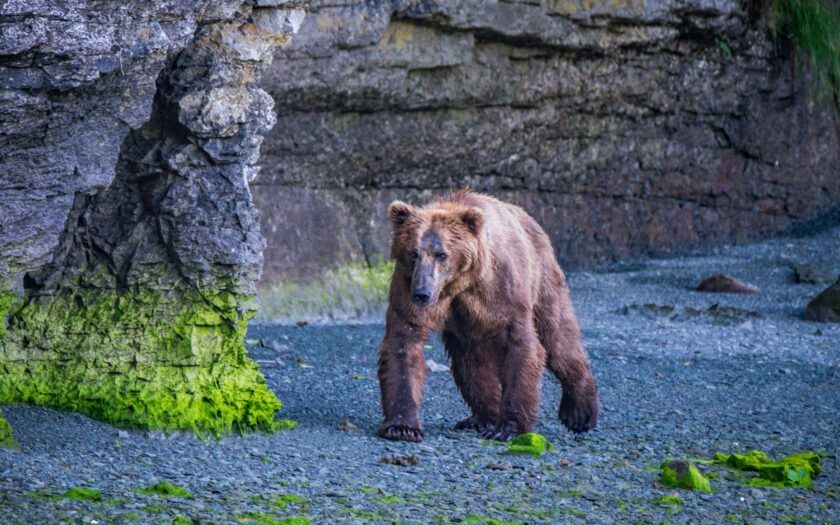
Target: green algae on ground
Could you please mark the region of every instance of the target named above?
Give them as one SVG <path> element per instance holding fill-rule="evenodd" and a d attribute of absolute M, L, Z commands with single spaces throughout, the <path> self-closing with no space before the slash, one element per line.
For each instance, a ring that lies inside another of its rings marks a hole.
<path fill-rule="evenodd" d="M 676 496 L 663 496 L 658 499 L 654 501 L 657 505 L 666 507 L 683 506 L 685 502 L 680 498 Z"/>
<path fill-rule="evenodd" d="M 164 481 L 165 482 L 160 482 L 141 489 L 134 489 L 134 492 L 142 494 L 159 496 L 164 497 L 173 497 L 192 498 L 193 496 L 190 492 L 183 488 Z"/>
<path fill-rule="evenodd" d="M 272 424 L 272 431 L 285 431 L 294 430 L 298 426 L 298 422 L 293 420 L 285 419 L 275 419 Z"/>
<path fill-rule="evenodd" d="M 748 479 L 745 485 L 768 487 L 810 487 L 813 482 L 813 478 L 822 473 L 818 454 L 812 452 L 798 453 L 789 455 L 776 462 L 760 451 L 753 450 L 745 454 L 735 454 L 727 455 L 719 452 L 715 454 L 714 459 L 728 467 L 742 471 L 757 472 L 759 476 Z"/>
<path fill-rule="evenodd" d="M 683 488 L 691 490 L 698 490 L 705 493 L 712 493 L 711 487 L 709 482 L 692 462 L 683 460 L 666 460 L 660 467 L 662 471 L 660 482 L 664 486 L 676 488 Z"/>
<path fill-rule="evenodd" d="M 176 515 L 172 520 L 172 524 L 175 525 L 191 525 L 194 523 L 192 519 L 187 518 L 181 515 Z"/>
<path fill-rule="evenodd" d="M 63 493 L 55 493 L 47 491 L 28 492 L 27 496 L 37 499 L 48 500 L 69 499 L 87 501 L 100 501 L 102 498 L 100 489 L 90 489 L 74 487 L 67 490 Z"/>
<path fill-rule="evenodd" d="M 255 512 L 249 512 L 235 516 L 240 523 L 246 523 L 256 525 L 310 525 L 311 523 L 310 519 L 305 516 L 297 516 L 282 518 L 282 519 L 275 515 Z"/>
<path fill-rule="evenodd" d="M 307 500 L 298 495 L 292 494 L 287 494 L 285 495 L 278 496 L 272 501 L 272 506 L 277 508 L 284 509 L 291 503 L 298 504 L 303 504 L 307 503 Z"/>
<path fill-rule="evenodd" d="M 538 459 L 542 454 L 549 450 L 555 450 L 555 448 L 551 443 L 547 441 L 545 437 L 536 433 L 527 433 L 518 436 L 506 444 L 508 448 L 502 454 L 530 455 Z"/>
<path fill-rule="evenodd" d="M 19 444 L 16 441 L 13 436 L 11 427 L 7 421 L 2 416 L 2 410 L 0 410 L 0 448 L 3 448 L 15 450 L 20 450 Z"/>
<path fill-rule="evenodd" d="M 461 519 L 460 522 L 465 523 L 480 523 L 488 525 L 525 525 L 525 522 L 507 522 L 495 519 L 494 518 L 480 517 L 476 515 L 472 515 Z"/>
<path fill-rule="evenodd" d="M 44 500 L 48 500 L 69 499 L 87 501 L 100 501 L 102 498 L 100 490 L 74 487 L 67 490 L 63 493 L 56 493 L 45 491 L 28 492 L 27 495 L 32 498 Z"/>
<path fill-rule="evenodd" d="M 97 501 L 101 500 L 101 491 L 97 489 L 75 488 L 69 488 L 62 496 L 62 498 L 89 501 Z"/>
<path fill-rule="evenodd" d="M 0 339 L 0 403 L 35 404 L 79 413 L 123 427 L 146 429 L 189 430 L 200 436 L 259 430 L 271 431 L 291 425 L 273 418 L 281 404 L 267 388 L 256 364 L 247 357 L 243 341 L 249 318 L 256 312 L 253 300 L 229 292 L 191 289 L 157 290 L 136 286 L 124 291 L 79 285 L 62 289 L 50 296 L 31 295 L 15 303 L 8 312 L 8 334 Z"/>

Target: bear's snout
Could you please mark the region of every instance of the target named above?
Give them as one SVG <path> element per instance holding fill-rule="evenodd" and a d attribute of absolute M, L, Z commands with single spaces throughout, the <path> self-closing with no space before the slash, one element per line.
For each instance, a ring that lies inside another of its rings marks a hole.
<path fill-rule="evenodd" d="M 431 297 L 431 292 L 428 287 L 422 286 L 415 288 L 412 295 L 412 299 L 414 303 L 420 306 L 426 306 L 430 303 Z"/>

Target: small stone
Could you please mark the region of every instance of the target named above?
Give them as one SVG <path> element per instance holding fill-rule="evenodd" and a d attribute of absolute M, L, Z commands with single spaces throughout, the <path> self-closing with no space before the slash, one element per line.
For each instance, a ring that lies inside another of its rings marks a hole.
<path fill-rule="evenodd" d="M 748 489 L 748 493 L 752 498 L 757 499 L 765 499 L 766 497 L 765 493 L 764 492 L 760 490 L 755 488 Z"/>
<path fill-rule="evenodd" d="M 445 365 L 438 363 L 431 359 L 426 359 L 426 365 L 427 369 L 432 372 L 449 372 L 449 367 Z"/>
<path fill-rule="evenodd" d="M 716 293 L 737 293 L 748 294 L 757 293 L 758 289 L 751 285 L 727 275 L 723 274 L 718 274 L 706 279 L 699 284 L 696 291 Z"/>

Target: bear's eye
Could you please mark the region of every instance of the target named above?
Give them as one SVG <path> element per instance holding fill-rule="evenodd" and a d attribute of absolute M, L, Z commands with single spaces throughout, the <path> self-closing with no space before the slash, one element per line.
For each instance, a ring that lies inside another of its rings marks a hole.
<path fill-rule="evenodd" d="M 411 260 L 414 261 L 415 261 L 419 258 L 419 254 L 417 250 L 411 250 L 409 255 Z"/>
<path fill-rule="evenodd" d="M 443 252 L 439 253 L 436 253 L 435 256 L 438 261 L 445 261 L 448 257 L 449 256 L 445 253 L 441 253 Z"/>

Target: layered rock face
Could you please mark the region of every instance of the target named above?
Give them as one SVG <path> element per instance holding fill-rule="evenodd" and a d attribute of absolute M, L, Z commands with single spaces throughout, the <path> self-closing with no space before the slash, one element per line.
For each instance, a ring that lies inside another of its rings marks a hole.
<path fill-rule="evenodd" d="M 538 219 L 552 238 L 560 262 L 571 268 L 640 255 L 664 255 L 711 243 L 739 242 L 781 231 L 840 202 L 840 152 L 837 111 L 808 73 L 806 59 L 792 64 L 793 50 L 769 39 L 763 24 L 743 11 L 739 0 L 581 0 L 483 2 L 462 0 L 314 3 L 298 38 L 282 50 L 262 82 L 279 105 L 278 124 L 262 146 L 264 170 L 253 189 L 268 241 L 264 282 L 307 276 L 354 261 L 372 261 L 386 253 L 389 237 L 384 211 L 394 197 L 420 203 L 437 194 L 467 186 L 519 204 Z"/>
<path fill-rule="evenodd" d="M 0 403 L 33 403 L 78 411 L 118 424 L 145 428 L 188 429 L 201 433 L 274 427 L 273 417 L 280 404 L 267 388 L 255 364 L 246 357 L 242 337 L 255 308 L 252 299 L 261 268 L 264 243 L 248 185 L 256 174 L 261 138 L 274 124 L 273 101 L 256 83 L 275 49 L 289 40 L 304 18 L 298 3 L 260 0 L 155 2 L 130 0 L 106 5 L 90 0 L 6 2 L 0 8 L 0 218 L 0 318 Z"/>

